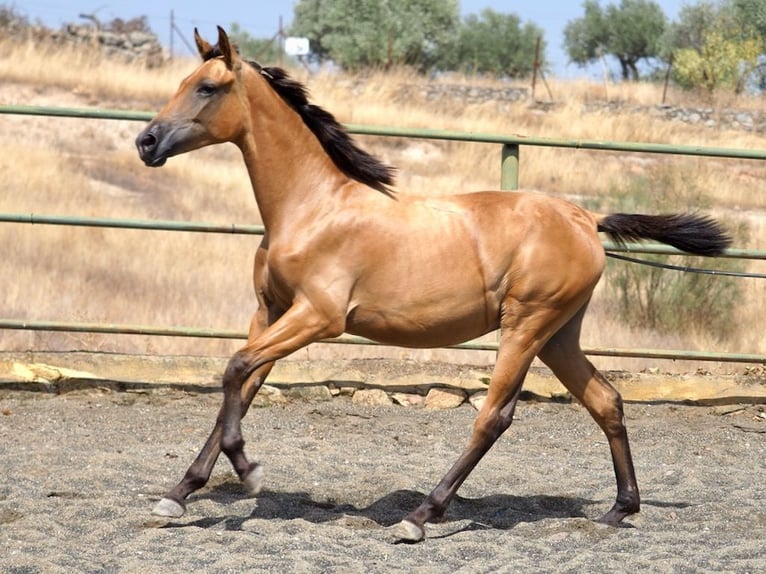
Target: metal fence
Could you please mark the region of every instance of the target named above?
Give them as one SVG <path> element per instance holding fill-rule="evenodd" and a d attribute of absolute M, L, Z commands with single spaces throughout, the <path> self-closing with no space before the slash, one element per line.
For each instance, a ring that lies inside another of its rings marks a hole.
<path fill-rule="evenodd" d="M 347 124 L 346 128 L 353 134 L 362 135 L 443 140 L 497 144 L 501 146 L 501 189 L 512 190 L 518 188 L 519 146 L 534 146 L 627 152 L 634 152 L 757 160 L 766 160 L 766 150 L 757 150 L 645 143 L 563 139 L 426 129 L 415 129 Z M 37 214 L 0 213 L 0 222 L 130 229 L 254 235 L 263 234 L 264 230 L 262 225 L 227 225 L 199 222 L 181 221 L 133 220 Z M 230 339 L 246 339 L 246 332 L 218 330 L 213 328 L 178 327 L 4 319 L 0 317 L 0 329 L 13 329 L 112 334 L 130 334 Z M 635 357 L 766 364 L 766 355 L 683 350 L 645 349 L 584 348 L 585 354 L 618 357 Z M 0 105 L 0 114 L 139 121 L 149 121 L 154 115 L 149 112 L 19 105 Z M 656 244 L 623 246 L 605 241 L 604 246 L 608 251 L 653 254 L 683 254 L 672 247 Z M 766 250 L 740 249 L 727 249 L 723 257 L 743 259 L 766 260 Z M 473 341 L 450 348 L 493 351 L 497 349 L 497 343 Z M 377 344 L 361 337 L 344 336 L 324 342 L 352 344 Z M 762 277 L 762 275 L 742 273 L 746 277 Z"/>

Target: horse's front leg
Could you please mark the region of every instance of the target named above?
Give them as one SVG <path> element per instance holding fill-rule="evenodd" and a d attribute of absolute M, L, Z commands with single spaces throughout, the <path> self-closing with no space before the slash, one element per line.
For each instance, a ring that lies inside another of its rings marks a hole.
<path fill-rule="evenodd" d="M 223 377 L 223 404 L 216 426 L 221 426 L 220 447 L 230 460 L 238 477 L 252 489 L 256 485 L 253 473 L 258 471 L 258 464 L 248 462 L 244 452 L 244 441 L 241 431 L 241 415 L 243 411 L 242 387 L 257 373 L 266 366 L 313 342 L 342 335 L 345 325 L 345 314 L 320 312 L 310 301 L 305 299 L 296 302 L 278 319 L 256 338 L 233 355 L 229 362 Z"/>
<path fill-rule="evenodd" d="M 185 501 L 190 494 L 203 487 L 208 481 L 214 466 L 221 452 L 221 440 L 223 433 L 222 417 L 223 413 L 223 407 L 219 412 L 215 426 L 195 460 L 189 467 L 181 481 L 162 498 L 155 506 L 152 512 L 154 515 L 174 518 L 181 517 L 185 512 Z M 274 363 L 268 363 L 255 373 L 247 385 L 242 386 L 242 418 L 246 413 L 248 408 L 272 367 Z M 253 462 L 250 466 L 250 472 L 242 479 L 251 494 L 257 494 L 260 489 L 262 473 L 261 466 Z"/>
<path fill-rule="evenodd" d="M 205 444 L 194 461 L 187 470 L 182 480 L 161 499 L 155 506 L 152 513 L 158 516 L 178 518 L 185 513 L 185 501 L 190 494 L 201 488 L 207 483 L 221 451 L 221 438 L 223 434 L 223 409 L 220 409 L 215 425 Z M 252 401 L 260 388 L 265 381 L 274 363 L 266 363 L 259 369 L 242 385 L 241 394 L 241 417 L 244 417 Z M 264 331 L 268 324 L 267 313 L 263 304 L 252 320 L 248 340 L 253 341 Z M 252 494 L 256 494 L 260 489 L 260 485 L 262 473 L 260 466 L 255 464 L 244 482 Z"/>

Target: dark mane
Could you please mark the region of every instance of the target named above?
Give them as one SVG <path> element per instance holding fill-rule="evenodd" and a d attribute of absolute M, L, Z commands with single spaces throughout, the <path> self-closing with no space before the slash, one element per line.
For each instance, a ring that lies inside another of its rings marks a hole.
<path fill-rule="evenodd" d="M 394 182 L 394 169 L 357 146 L 343 126 L 328 112 L 319 106 L 310 103 L 308 99 L 308 90 L 303 84 L 289 77 L 285 70 L 277 67 L 262 67 L 254 62 L 248 62 L 257 69 L 284 101 L 299 114 L 306 125 L 316 136 L 325 151 L 340 170 L 349 177 L 384 193 L 392 193 L 390 187 Z"/>
<path fill-rule="evenodd" d="M 393 194 L 390 188 L 394 183 L 394 169 L 357 146 L 343 126 L 328 112 L 322 108 L 309 102 L 307 88 L 299 82 L 291 78 L 284 69 L 277 67 L 261 67 L 256 61 L 247 62 L 260 73 L 283 100 L 299 114 L 305 124 L 315 135 L 325 151 L 340 170 L 349 177 L 386 194 Z M 223 55 L 216 45 L 202 57 L 205 61 Z"/>

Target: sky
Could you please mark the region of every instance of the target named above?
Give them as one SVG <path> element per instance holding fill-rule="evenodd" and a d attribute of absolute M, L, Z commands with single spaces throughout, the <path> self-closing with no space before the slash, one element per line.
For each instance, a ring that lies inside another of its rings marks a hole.
<path fill-rule="evenodd" d="M 247 2 L 230 0 L 24 0 L 20 2 L 2 2 L 11 6 L 34 22 L 40 20 L 47 26 L 57 28 L 68 22 L 85 22 L 79 14 L 94 14 L 101 22 L 120 18 L 126 20 L 145 15 L 151 28 L 166 46 L 170 46 L 171 11 L 175 24 L 188 41 L 192 41 L 194 26 L 198 27 L 205 38 L 215 39 L 216 24 L 228 28 L 234 21 L 252 36 L 259 38 L 270 38 L 277 32 L 281 17 L 284 26 L 289 26 L 295 1 L 277 1 L 251 0 Z M 583 15 L 582 2 L 577 0 L 461 0 L 461 15 L 478 14 L 487 7 L 501 13 L 513 13 L 520 17 L 523 23 L 531 22 L 543 29 L 547 48 L 546 54 L 551 67 L 551 73 L 559 78 L 599 77 L 600 71 L 595 66 L 585 70 L 568 62 L 562 46 L 564 28 L 568 22 Z M 675 19 L 682 5 L 691 0 L 656 0 L 670 19 Z M 177 34 L 174 41 L 174 51 L 179 54 L 189 53 Z M 614 0 L 602 0 L 602 7 L 618 1 Z"/>

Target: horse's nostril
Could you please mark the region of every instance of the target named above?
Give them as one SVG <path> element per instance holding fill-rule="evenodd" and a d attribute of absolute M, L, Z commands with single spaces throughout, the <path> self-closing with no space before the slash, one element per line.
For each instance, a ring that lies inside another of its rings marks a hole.
<path fill-rule="evenodd" d="M 143 135 L 140 141 L 140 144 L 143 149 L 148 150 L 153 149 L 157 144 L 157 139 L 152 133 L 147 133 Z"/>

